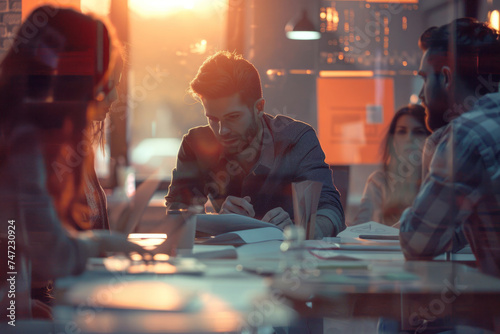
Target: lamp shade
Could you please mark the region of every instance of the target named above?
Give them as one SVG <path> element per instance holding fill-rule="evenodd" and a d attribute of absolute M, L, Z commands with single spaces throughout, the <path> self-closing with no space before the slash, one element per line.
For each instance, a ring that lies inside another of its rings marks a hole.
<path fill-rule="evenodd" d="M 294 25 L 290 24 L 290 23 L 286 25 L 285 29 L 286 35 L 288 39 L 297 40 L 318 40 L 321 36 L 320 32 L 317 31 L 312 21 L 308 18 L 307 11 L 303 9 L 301 19 Z"/>

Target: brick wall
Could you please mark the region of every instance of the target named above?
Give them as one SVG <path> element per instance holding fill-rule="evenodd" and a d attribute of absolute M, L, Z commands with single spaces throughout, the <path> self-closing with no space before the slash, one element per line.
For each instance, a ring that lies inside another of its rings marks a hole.
<path fill-rule="evenodd" d="M 21 23 L 22 7 L 22 0 L 0 0 L 0 58 L 4 55 L 10 46 L 17 30 Z"/>

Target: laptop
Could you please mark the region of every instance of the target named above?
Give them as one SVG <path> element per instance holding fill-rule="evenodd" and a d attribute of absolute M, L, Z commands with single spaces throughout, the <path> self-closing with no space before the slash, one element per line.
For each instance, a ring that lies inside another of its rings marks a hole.
<path fill-rule="evenodd" d="M 133 232 L 138 225 L 152 197 L 162 181 L 162 179 L 158 174 L 158 170 L 157 170 L 138 186 L 135 193 L 128 202 L 124 203 L 121 207 L 117 207 L 109 218 L 111 230 L 127 235 Z"/>

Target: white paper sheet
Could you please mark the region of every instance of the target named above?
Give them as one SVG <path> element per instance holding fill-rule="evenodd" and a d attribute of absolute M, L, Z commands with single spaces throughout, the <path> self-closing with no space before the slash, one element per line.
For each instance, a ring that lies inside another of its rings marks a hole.
<path fill-rule="evenodd" d="M 361 235 L 380 236 L 399 236 L 399 229 L 395 228 L 375 222 L 371 221 L 366 223 L 361 224 L 347 227 L 344 231 L 341 232 L 336 236 L 341 238 L 342 240 L 352 238 L 357 238 Z"/>
<path fill-rule="evenodd" d="M 262 227 L 264 228 L 259 228 L 244 230 L 234 231 L 225 233 L 218 235 L 213 238 L 207 240 L 204 244 L 224 244 L 237 245 L 267 241 L 272 240 L 283 240 L 283 232 L 279 229 L 275 227 Z"/>
<path fill-rule="evenodd" d="M 234 214 L 198 214 L 196 217 L 196 230 L 213 235 L 218 235 L 229 232 L 259 228 L 269 227 L 280 231 L 275 225 L 242 215 Z"/>

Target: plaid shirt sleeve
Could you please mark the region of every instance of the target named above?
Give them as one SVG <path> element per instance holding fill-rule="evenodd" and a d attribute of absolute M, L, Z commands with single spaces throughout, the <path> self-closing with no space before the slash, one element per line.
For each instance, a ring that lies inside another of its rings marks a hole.
<path fill-rule="evenodd" d="M 466 241 L 461 232 L 462 225 L 472 213 L 472 209 L 477 199 L 477 186 L 481 181 L 481 173 L 482 169 L 477 146 L 477 139 L 475 135 L 462 127 L 458 132 L 452 122 L 444 131 L 431 161 L 429 174 L 425 179 L 412 207 L 405 210 L 401 218 L 400 239 L 402 249 L 407 259 L 430 258 L 447 251 L 465 246 Z"/>

